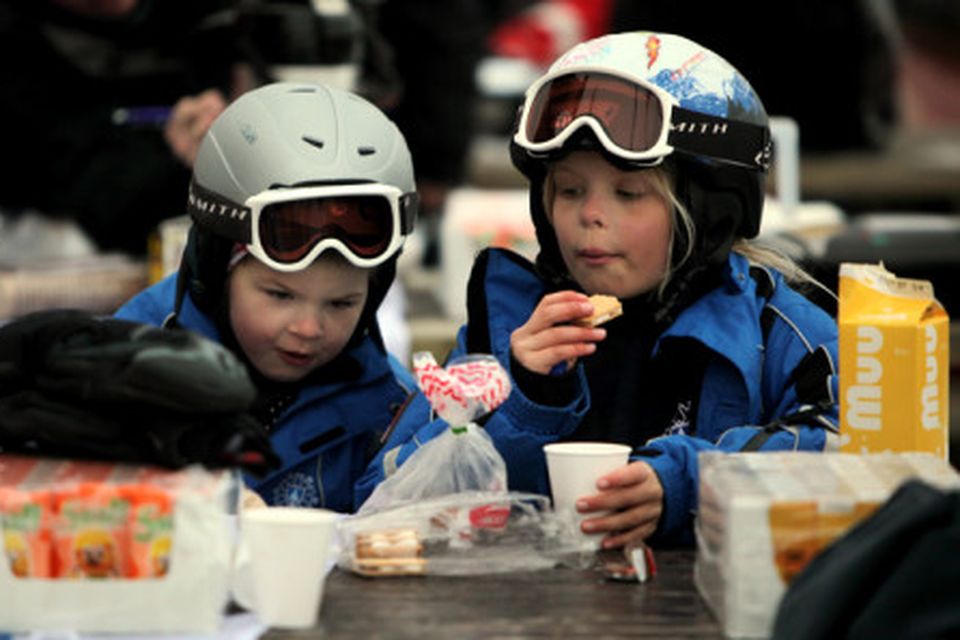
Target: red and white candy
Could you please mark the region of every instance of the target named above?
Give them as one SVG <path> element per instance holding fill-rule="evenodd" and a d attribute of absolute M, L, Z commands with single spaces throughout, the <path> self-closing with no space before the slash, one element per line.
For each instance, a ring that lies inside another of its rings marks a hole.
<path fill-rule="evenodd" d="M 430 352 L 419 352 L 413 355 L 413 370 L 420 388 L 437 414 L 452 426 L 464 425 L 494 410 L 507 398 L 511 389 L 509 376 L 497 360 L 490 355 L 468 355 L 451 361 L 445 368 L 438 365 Z"/>

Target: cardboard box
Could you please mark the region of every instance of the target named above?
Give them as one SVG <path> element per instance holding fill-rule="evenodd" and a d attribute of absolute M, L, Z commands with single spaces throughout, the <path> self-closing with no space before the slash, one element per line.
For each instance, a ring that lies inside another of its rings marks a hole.
<path fill-rule="evenodd" d="M 458 322 L 466 321 L 466 297 L 468 280 L 476 255 L 484 248 L 491 246 L 511 249 L 533 261 L 538 251 L 535 229 L 529 213 L 529 196 L 526 189 L 486 189 L 460 188 L 452 191 L 448 197 L 441 223 L 440 238 L 442 280 L 440 290 L 440 301 L 447 317 Z"/>
<path fill-rule="evenodd" d="M 949 317 L 934 296 L 932 285 L 926 281 L 899 278 L 877 265 L 844 263 L 840 267 L 839 308 L 841 451 L 856 453 L 888 451 L 926 451 L 948 460 L 949 454 Z"/>
<path fill-rule="evenodd" d="M 158 282 L 167 276 L 179 270 L 183 252 L 186 246 L 192 222 L 189 216 L 185 215 L 162 220 L 148 238 L 147 255 L 148 277 L 150 285 Z"/>
<path fill-rule="evenodd" d="M 728 637 L 764 638 L 770 635 L 777 608 L 790 580 L 818 553 L 860 520 L 869 516 L 908 478 L 918 478 L 938 487 L 960 489 L 960 475 L 946 462 L 930 453 L 888 453 L 859 455 L 842 453 L 791 452 L 748 453 L 732 454 L 708 452 L 699 455 L 700 472 L 699 507 L 696 523 L 697 553 L 694 570 L 695 583 Z"/>
<path fill-rule="evenodd" d="M 12 266 L 0 264 L 0 320 L 10 320 L 29 313 L 54 308 L 76 308 L 101 313 L 111 313 L 147 285 L 147 269 L 143 262 L 121 254 L 103 254 L 83 257 L 56 259 L 42 263 L 36 262 Z"/>
<path fill-rule="evenodd" d="M 0 518 L 5 553 L 0 562 L 0 628 L 6 631 L 69 630 L 82 633 L 151 633 L 215 632 L 220 626 L 227 599 L 234 542 L 226 507 L 232 477 L 226 472 L 210 472 L 198 467 L 177 472 L 129 465 L 32 458 L 4 454 L 0 456 Z"/>

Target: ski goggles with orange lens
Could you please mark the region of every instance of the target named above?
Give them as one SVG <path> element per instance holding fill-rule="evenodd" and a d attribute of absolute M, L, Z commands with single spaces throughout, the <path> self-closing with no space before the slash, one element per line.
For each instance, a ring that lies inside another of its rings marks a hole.
<path fill-rule="evenodd" d="M 211 192 L 193 182 L 190 192 L 189 204 L 193 218 L 215 232 L 245 245 L 250 254 L 274 269 L 287 272 L 298 271 L 307 267 L 326 249 L 335 249 L 356 266 L 367 268 L 383 263 L 397 252 L 412 229 L 416 208 L 416 196 L 391 186 L 376 184 L 329 185 L 267 190 L 250 197 L 242 206 L 220 200 Z"/>
<path fill-rule="evenodd" d="M 562 71 L 542 78 L 528 89 L 514 141 L 529 152 L 546 155 L 561 148 L 570 137 L 584 126 L 589 127 L 603 147 L 613 155 L 638 164 L 656 165 L 667 155 L 676 151 L 766 171 L 769 165 L 772 147 L 769 129 L 763 126 L 728 119 L 682 108 L 676 99 L 665 90 L 641 78 L 614 75 L 607 71 L 581 68 L 574 72 Z"/>

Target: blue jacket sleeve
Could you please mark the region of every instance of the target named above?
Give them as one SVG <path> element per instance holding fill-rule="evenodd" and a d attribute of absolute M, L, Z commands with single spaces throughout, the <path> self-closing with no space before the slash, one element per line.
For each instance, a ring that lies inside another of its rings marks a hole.
<path fill-rule="evenodd" d="M 752 447 L 752 443 L 757 443 L 757 451 L 792 450 L 806 450 L 821 451 L 827 448 L 828 433 L 823 427 L 799 424 L 787 426 L 741 426 L 728 429 L 716 443 L 700 438 L 684 435 L 665 436 L 651 441 L 632 459 L 647 462 L 656 472 L 664 491 L 663 510 L 657 530 L 650 542 L 668 542 L 687 546 L 693 543 L 692 525 L 697 506 L 699 479 L 698 454 L 703 451 L 739 452 Z"/>
<path fill-rule="evenodd" d="M 173 310 L 176 287 L 176 274 L 173 274 L 137 294 L 121 306 L 113 315 L 118 318 L 161 326 Z"/>
<path fill-rule="evenodd" d="M 656 472 L 664 490 L 663 512 L 652 542 L 693 543 L 692 523 L 697 506 L 699 479 L 698 454 L 702 451 L 741 452 L 746 451 L 801 450 L 815 451 L 832 450 L 838 448 L 838 374 L 833 364 L 837 361 L 837 340 L 835 323 L 822 319 L 800 332 L 793 323 L 779 323 L 772 331 L 767 343 L 770 354 L 764 360 L 762 380 L 752 382 L 760 385 L 765 411 L 753 417 L 757 423 L 750 425 L 710 425 L 708 418 L 702 415 L 697 437 L 686 435 L 669 435 L 649 441 L 636 458 L 647 462 Z M 812 376 L 822 389 L 817 396 L 822 399 L 812 405 L 809 391 L 799 391 L 798 376 L 799 371 L 810 370 L 810 362 L 825 362 Z"/>
<path fill-rule="evenodd" d="M 545 467 L 541 451 L 543 444 L 552 442 L 573 431 L 589 407 L 586 381 L 581 367 L 578 371 L 578 392 L 574 400 L 566 406 L 556 407 L 538 404 L 529 399 L 515 385 L 505 402 L 485 419 L 480 420 L 506 464 L 510 489 L 545 494 L 549 493 Z M 446 422 L 434 415 L 427 399 L 420 391 L 416 391 L 392 427 L 383 446 L 355 487 L 356 505 L 361 505 L 369 496 L 377 485 L 393 473 L 420 447 L 444 431 L 448 426 Z M 456 347 L 451 354 L 450 359 L 465 354 L 464 329 L 460 330 Z"/>

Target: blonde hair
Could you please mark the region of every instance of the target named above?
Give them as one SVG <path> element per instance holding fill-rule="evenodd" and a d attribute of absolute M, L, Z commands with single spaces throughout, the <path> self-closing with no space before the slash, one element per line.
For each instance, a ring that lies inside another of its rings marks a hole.
<path fill-rule="evenodd" d="M 650 179 L 650 183 L 656 194 L 669 204 L 672 220 L 670 240 L 667 253 L 665 274 L 657 288 L 657 298 L 661 300 L 671 279 L 691 257 L 696 241 L 696 226 L 690 213 L 684 204 L 677 198 L 675 176 L 661 165 L 642 169 Z M 802 288 L 813 287 L 823 290 L 831 296 L 835 297 L 832 291 L 807 272 L 794 260 L 776 248 L 758 241 L 739 238 L 732 244 L 731 251 L 743 256 L 750 264 L 773 269 L 781 273 L 789 284 Z M 548 216 L 551 210 L 554 193 L 551 164 L 548 169 L 544 183 L 543 196 L 543 203 Z M 687 240 L 685 253 L 674 263 L 675 234 L 681 227 L 686 234 Z"/>

